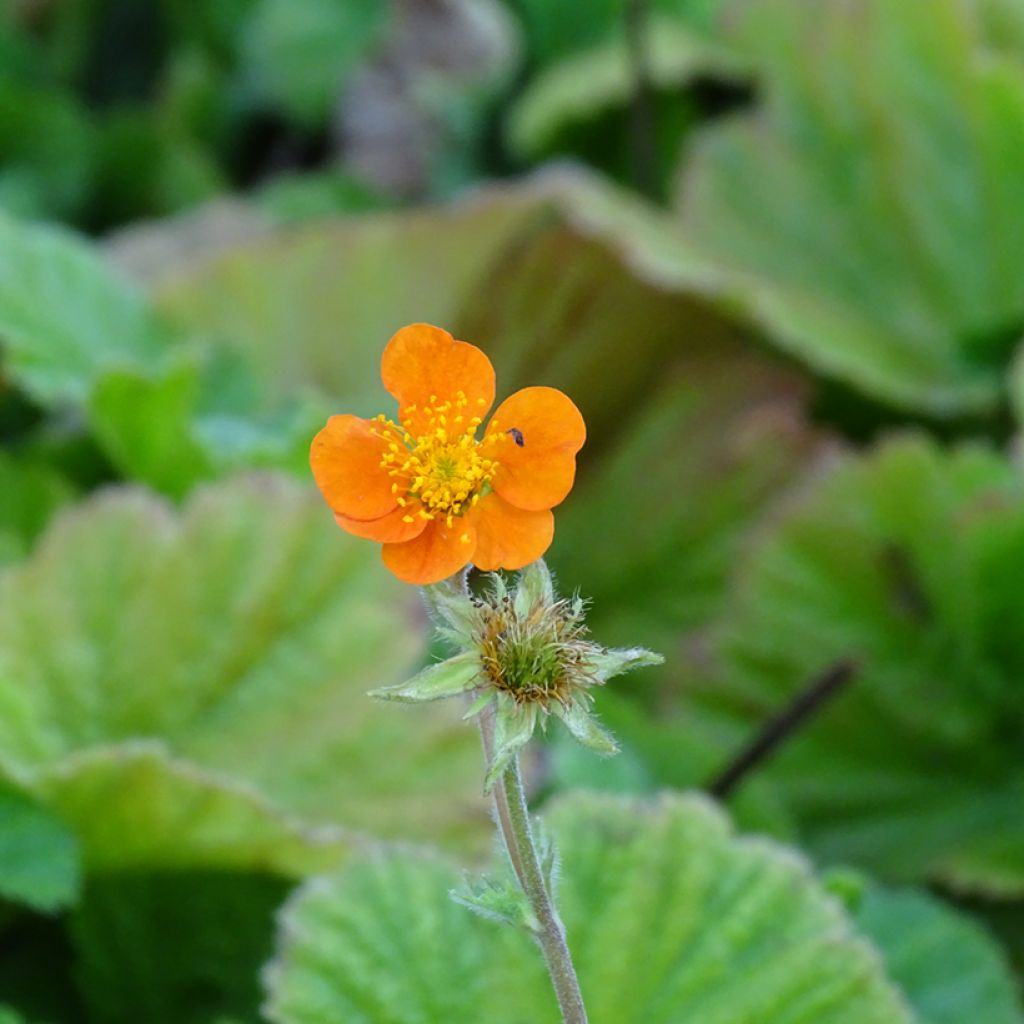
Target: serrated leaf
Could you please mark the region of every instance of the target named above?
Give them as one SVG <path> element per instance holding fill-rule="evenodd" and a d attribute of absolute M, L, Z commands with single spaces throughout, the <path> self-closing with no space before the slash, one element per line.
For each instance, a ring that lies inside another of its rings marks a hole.
<path fill-rule="evenodd" d="M 1007 957 L 990 935 L 976 922 L 923 891 L 895 890 L 872 886 L 856 903 L 851 912 L 860 931 L 871 939 L 883 955 L 889 975 L 903 989 L 917 1014 L 917 1024 L 962 1024 L 973 1019 L 988 1024 L 1022 1024 L 1024 1009 Z"/>
<path fill-rule="evenodd" d="M 836 902 L 827 897 L 800 859 L 760 839 L 736 839 L 719 813 L 698 797 L 666 797 L 648 804 L 595 797 L 574 797 L 559 802 L 549 814 L 562 859 L 559 899 L 590 1017 L 608 1024 L 671 1024 L 687 1018 L 715 1024 L 897 1024 L 914 1020 L 869 945 L 858 938 Z M 341 873 L 311 882 L 291 901 L 283 915 L 278 955 L 267 973 L 269 1018 L 277 1024 L 357 1024 L 485 1020 L 497 1024 L 554 1019 L 557 1012 L 539 953 L 523 934 L 485 922 L 453 905 L 445 896 L 455 872 L 438 862 L 397 854 L 354 863 Z"/>
<path fill-rule="evenodd" d="M 942 0 L 926 5 L 870 0 L 853 4 L 832 0 L 816 5 L 813 19 L 802 0 L 742 4 L 730 41 L 756 64 L 764 99 L 758 112 L 712 126 L 693 148 L 683 183 L 683 222 L 691 242 L 717 266 L 720 291 L 765 329 L 773 341 L 815 367 L 885 402 L 939 416 L 993 410 L 1001 396 L 1001 379 L 1024 330 L 1024 258 L 1018 241 L 1024 228 L 1016 187 L 1024 161 L 1024 79 L 1016 56 L 994 51 L 984 38 L 976 3 Z"/>
<path fill-rule="evenodd" d="M 366 699 L 366 689 L 405 677 L 424 655 L 424 632 L 413 593 L 381 570 L 376 550 L 339 532 L 314 489 L 271 475 L 233 480 L 198 491 L 179 514 L 144 491 L 110 490 L 59 519 L 41 540 L 31 558 L 0 576 L 0 762 L 14 768 L 93 838 L 85 842 L 91 863 L 143 861 L 204 866 L 205 849 L 225 840 L 243 859 L 271 861 L 279 839 L 291 863 L 290 832 L 260 812 L 246 825 L 252 794 L 272 812 L 383 835 L 464 837 L 478 834 L 486 820 L 479 794 L 479 741 L 454 707 L 427 708 L 406 717 Z M 309 837 L 302 830 L 295 844 L 306 849 Z M 241 808 L 230 791 L 241 784 Z"/>
<path fill-rule="evenodd" d="M 151 870 L 203 870 L 272 871 L 285 876 L 300 877 L 342 862 L 361 843 L 358 837 L 338 827 L 313 826 L 282 810 L 254 787 L 170 756 L 159 744 L 140 742 L 91 749 L 67 756 L 31 775 L 31 785 L 40 800 L 66 822 L 80 844 L 85 865 L 90 874 Z"/>
<path fill-rule="evenodd" d="M 716 735 L 722 763 L 825 669 L 853 655 L 861 666 L 851 683 L 801 727 L 757 774 L 775 783 L 814 854 L 825 862 L 854 862 L 889 880 L 934 879 L 1003 896 L 1024 894 L 1024 824 L 1019 813 L 1024 777 L 1019 755 L 1024 703 L 1020 682 L 1024 657 L 1019 580 L 1024 569 L 1024 479 L 1001 455 L 980 446 L 946 452 L 918 437 L 893 440 L 868 457 L 842 461 L 767 529 L 747 561 L 719 631 L 718 662 L 690 684 L 689 727 L 674 734 Z"/>
<path fill-rule="evenodd" d="M 25 793 L 7 785 L 0 779 L 0 897 L 43 912 L 53 912 L 73 902 L 79 890 L 79 850 L 75 837 L 64 822 Z"/>

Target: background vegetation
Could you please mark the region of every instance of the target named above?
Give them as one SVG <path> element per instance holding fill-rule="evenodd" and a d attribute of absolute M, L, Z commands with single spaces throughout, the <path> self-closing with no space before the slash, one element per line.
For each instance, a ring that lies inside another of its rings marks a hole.
<path fill-rule="evenodd" d="M 559 512 L 550 561 L 565 588 L 589 596 L 597 639 L 663 651 L 665 667 L 614 682 L 596 703 L 625 752 L 601 762 L 552 731 L 531 769 L 535 800 L 562 852 L 561 899 L 594 1022 L 737 1024 L 1020 1024 L 1024 934 L 1024 486 L 1018 453 L 1024 384 L 1024 1 L 988 0 L 9 0 L 0 7 L 0 1014 L 2 1024 L 154 1024 L 543 1022 L 555 1013 L 538 958 L 522 936 L 475 917 L 447 897 L 459 885 L 502 885 L 461 879 L 489 862 L 479 742 L 452 709 L 404 712 L 365 700 L 367 689 L 401 681 L 431 655 L 417 595 L 385 574 L 374 547 L 338 532 L 308 479 L 307 443 L 330 412 L 387 409 L 377 381 L 381 346 L 407 321 L 438 322 L 490 353 L 504 393 L 542 382 L 572 394 L 590 426 L 576 489 Z M 753 766 L 739 755 L 758 735 L 782 741 Z"/>

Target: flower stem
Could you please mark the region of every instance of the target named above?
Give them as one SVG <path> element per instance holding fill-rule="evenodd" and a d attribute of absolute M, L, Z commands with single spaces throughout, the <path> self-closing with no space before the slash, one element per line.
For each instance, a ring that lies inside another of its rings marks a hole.
<path fill-rule="evenodd" d="M 561 1011 L 564 1024 L 587 1024 L 587 1016 L 563 925 L 559 917 L 547 885 L 534 840 L 517 757 L 514 758 L 493 790 L 498 826 L 520 885 L 531 906 L 539 926 L 537 934 Z M 480 716 L 480 725 L 485 754 L 489 762 L 492 755 L 494 724 L 492 709 L 486 709 Z"/>

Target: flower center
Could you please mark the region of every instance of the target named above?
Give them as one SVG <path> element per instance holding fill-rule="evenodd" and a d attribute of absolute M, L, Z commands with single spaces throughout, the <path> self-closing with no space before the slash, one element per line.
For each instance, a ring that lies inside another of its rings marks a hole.
<path fill-rule="evenodd" d="M 491 455 L 492 444 L 504 439 L 504 435 L 490 434 L 481 441 L 476 440 L 476 431 L 482 421 L 480 416 L 470 415 L 469 401 L 460 390 L 454 400 L 440 403 L 434 395 L 425 407 L 409 406 L 402 410 L 401 426 L 380 415 L 376 420 L 382 425 L 373 432 L 388 442 L 380 464 L 394 480 L 391 488 L 402 508 L 418 501 L 421 506 L 417 514 L 426 519 L 443 518 L 450 529 L 454 519 L 462 516 L 478 501 L 499 465 Z M 409 513 L 404 519 L 411 523 L 414 517 Z"/>

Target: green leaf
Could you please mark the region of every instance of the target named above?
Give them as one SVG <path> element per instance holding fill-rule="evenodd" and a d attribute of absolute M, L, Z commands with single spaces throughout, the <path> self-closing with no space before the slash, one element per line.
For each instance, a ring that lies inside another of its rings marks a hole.
<path fill-rule="evenodd" d="M 725 1024 L 769 1021 L 773 1024 L 911 1024 L 912 1016 L 883 974 L 876 954 L 855 932 L 837 903 L 826 895 L 799 858 L 760 839 L 736 838 L 720 814 L 699 797 L 664 797 L 652 803 L 579 796 L 559 802 L 548 814 L 562 855 L 559 902 L 590 1015 L 605 1024 L 668 1024 L 688 1019 Z M 397 854 L 354 862 L 338 874 L 313 881 L 302 888 L 283 913 L 278 955 L 267 973 L 269 1018 L 277 1024 L 356 1024 L 485 1020 L 492 1024 L 554 1020 L 557 1012 L 539 952 L 526 936 L 465 912 L 446 898 L 456 876 L 444 863 Z"/>
<path fill-rule="evenodd" d="M 376 0 L 347 0 L 343 4 L 332 0 L 260 0 L 245 24 L 242 49 L 244 82 L 260 100 L 268 102 L 307 128 L 316 128 L 326 120 L 348 74 L 360 59 L 368 55 L 386 24 L 389 6 Z"/>
<path fill-rule="evenodd" d="M 127 868 L 134 861 L 203 868 L 224 845 L 227 867 L 274 863 L 283 870 L 318 850 L 315 834 L 294 817 L 387 836 L 475 838 L 487 823 L 478 788 L 481 773 L 478 739 L 453 707 L 425 708 L 406 716 L 366 699 L 366 690 L 404 678 L 425 655 L 415 593 L 382 569 L 375 546 L 342 534 L 313 488 L 265 474 L 199 489 L 179 514 L 143 491 L 110 490 L 56 521 L 28 560 L 0 575 L 0 763 L 13 767 L 75 826 L 91 864 Z"/>
<path fill-rule="evenodd" d="M 28 87 L 0 79 L 0 208 L 19 216 L 37 218 L 71 218 L 78 213 L 87 194 L 93 169 L 94 130 L 85 112 L 70 95 Z"/>
<path fill-rule="evenodd" d="M 296 878 L 339 864 L 360 844 L 359 838 L 337 827 L 314 826 L 288 814 L 253 786 L 172 756 L 159 743 L 138 741 L 74 753 L 30 774 L 28 782 L 40 801 L 57 813 L 76 836 L 89 874 L 159 870 L 270 871 Z"/>
<path fill-rule="evenodd" d="M 200 373 L 195 361 L 184 355 L 165 366 L 162 372 L 146 374 L 128 370 L 111 370 L 98 379 L 90 403 L 91 423 L 106 453 L 125 474 L 174 497 L 181 497 L 198 481 L 213 475 L 212 458 L 196 434 L 195 425 L 202 384 Z"/>
<path fill-rule="evenodd" d="M 870 938 L 883 954 L 889 975 L 904 991 L 917 1014 L 918 1024 L 959 1024 L 972 1019 L 989 1024 L 1022 1024 L 1024 1011 L 1006 955 L 988 933 L 967 915 L 960 914 L 927 893 L 909 889 L 895 890 L 872 886 L 854 905 L 851 912 L 859 930 Z"/>
<path fill-rule="evenodd" d="M 569 0 L 556 4 L 543 0 L 521 0 L 516 6 L 525 30 L 528 50 L 532 58 L 543 65 L 586 49 L 621 34 L 624 30 L 628 6 L 625 0 Z M 655 18 L 673 19 L 694 29 L 710 29 L 714 15 L 723 0 L 654 0 L 647 7 Z"/>
<path fill-rule="evenodd" d="M 24 225 L 0 214 L 0 339 L 6 371 L 17 384 L 43 405 L 85 400 L 98 373 L 112 367 L 150 367 L 162 352 L 166 339 L 161 325 L 136 289 L 111 274 L 85 242 L 59 229 Z"/>
<path fill-rule="evenodd" d="M 70 930 L 76 953 L 76 976 L 91 1018 L 115 1024 L 210 1024 L 229 1014 L 239 1021 L 257 1021 L 260 997 L 259 968 L 272 953 L 274 913 L 287 894 L 288 882 L 270 876 L 210 872 L 202 873 L 100 875 L 89 880 L 81 905 L 71 917 Z"/>
<path fill-rule="evenodd" d="M 757 112 L 711 126 L 695 147 L 683 181 L 683 225 L 692 244 L 714 263 L 720 294 L 766 330 L 772 340 L 816 368 L 886 402 L 939 416 L 991 411 L 1001 398 L 1002 374 L 1024 331 L 1024 255 L 1018 241 L 1024 231 L 1024 211 L 1016 190 L 1024 154 L 1024 74 L 1017 56 L 991 50 L 983 36 L 975 4 L 946 0 L 923 5 L 870 0 L 855 4 L 831 0 L 816 5 L 813 20 L 801 0 L 772 0 L 742 6 L 730 41 L 757 65 L 764 102 Z"/>
<path fill-rule="evenodd" d="M 73 492 L 70 484 L 55 470 L 43 463 L 17 458 L 0 450 L 0 492 L 3 496 L 3 503 L 0 507 L 0 564 L 22 556 L 56 510 L 69 501 Z"/>
<path fill-rule="evenodd" d="M 0 896 L 7 900 L 22 903 L 38 911 L 53 912 L 75 901 L 79 886 L 79 853 L 75 838 L 66 825 L 48 810 L 19 790 L 0 783 Z"/>
<path fill-rule="evenodd" d="M 1016 467 L 983 446 L 945 452 L 917 437 L 892 440 L 868 457 L 843 460 L 766 529 L 743 565 L 707 674 L 687 685 L 692 698 L 684 709 L 690 735 L 716 736 L 723 764 L 764 721 L 794 700 L 813 679 L 844 658 L 855 657 L 860 667 L 853 681 L 810 719 L 759 774 L 775 783 L 814 854 L 824 862 L 855 863 L 888 880 L 936 879 L 1001 896 L 1024 894 L 1024 820 L 1017 811 L 1024 789 L 1019 751 L 1024 719 L 1024 626 L 1019 584 L 1024 568 L 1024 484 Z"/>
<path fill-rule="evenodd" d="M 501 393 L 540 382 L 566 390 L 583 410 L 593 442 L 617 432 L 622 419 L 644 401 L 651 386 L 651 367 L 669 359 L 691 332 L 713 345 L 723 343 L 724 323 L 690 298 L 667 293 L 666 281 L 678 289 L 692 270 L 685 245 L 646 208 L 614 189 L 580 175 L 568 174 L 518 186 L 498 187 L 443 209 L 389 213 L 271 232 L 205 259 L 197 252 L 186 267 L 176 260 L 165 273 L 149 277 L 160 307 L 186 331 L 216 338 L 243 355 L 270 404 L 307 391 L 330 396 L 335 408 L 372 416 L 394 404 L 378 383 L 380 354 L 389 337 L 405 323 L 424 321 L 440 324 L 484 348 L 496 365 Z M 623 345 L 625 335 L 640 339 L 634 346 Z"/>
<path fill-rule="evenodd" d="M 608 108 L 625 108 L 636 90 L 630 48 L 623 36 L 614 35 L 592 48 L 556 63 L 533 79 L 511 111 L 507 129 L 510 146 L 523 158 L 535 157 L 551 146 L 560 131 L 577 123 L 598 119 Z M 732 55 L 684 25 L 678 18 L 660 14 L 648 20 L 645 35 L 646 68 L 651 88 L 669 90 L 679 89 L 701 76 L 735 77 L 738 68 Z"/>

